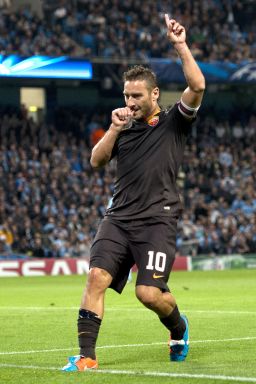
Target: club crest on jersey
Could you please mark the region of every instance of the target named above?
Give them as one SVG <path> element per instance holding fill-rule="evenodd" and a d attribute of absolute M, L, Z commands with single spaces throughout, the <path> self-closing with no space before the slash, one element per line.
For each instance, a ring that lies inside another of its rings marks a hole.
<path fill-rule="evenodd" d="M 154 127 L 158 124 L 159 120 L 159 116 L 155 116 L 153 117 L 148 121 L 148 125 L 152 127 Z"/>

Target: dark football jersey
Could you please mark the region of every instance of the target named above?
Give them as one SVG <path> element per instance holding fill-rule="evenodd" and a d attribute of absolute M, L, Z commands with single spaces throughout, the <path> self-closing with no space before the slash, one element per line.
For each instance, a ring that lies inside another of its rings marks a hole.
<path fill-rule="evenodd" d="M 179 214 L 182 207 L 177 189 L 176 182 L 178 171 L 182 161 L 187 137 L 190 131 L 191 125 L 191 121 L 184 118 L 180 112 L 177 104 L 170 109 L 165 111 L 161 111 L 148 122 L 142 121 L 133 121 L 130 128 L 123 130 L 120 134 L 113 149 L 112 157 L 116 156 L 117 160 L 117 172 L 112 204 L 105 215 L 122 220 L 130 220 L 161 216 L 171 216 Z"/>

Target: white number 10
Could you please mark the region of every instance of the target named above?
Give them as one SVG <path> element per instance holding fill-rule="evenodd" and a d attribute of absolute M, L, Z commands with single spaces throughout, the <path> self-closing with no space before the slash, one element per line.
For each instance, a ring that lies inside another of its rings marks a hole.
<path fill-rule="evenodd" d="M 146 267 L 146 269 L 150 270 L 154 270 L 155 269 L 157 271 L 162 272 L 165 270 L 166 262 L 166 254 L 162 252 L 158 252 L 155 254 L 154 255 L 154 251 L 148 251 L 149 259 L 148 258 L 148 263 Z"/>

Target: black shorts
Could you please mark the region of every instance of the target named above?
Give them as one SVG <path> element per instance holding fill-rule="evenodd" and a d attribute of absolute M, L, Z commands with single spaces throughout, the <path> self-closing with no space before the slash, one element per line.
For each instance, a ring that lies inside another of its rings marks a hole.
<path fill-rule="evenodd" d="M 164 217 L 150 219 L 127 221 L 122 221 L 107 217 L 105 217 L 100 225 L 91 248 L 90 268 L 94 267 L 98 267 L 103 269 L 110 273 L 113 278 L 110 287 L 121 293 L 127 281 L 130 270 L 135 263 L 138 269 L 136 285 L 142 285 L 158 287 L 163 291 L 169 291 L 167 284 L 172 267 L 175 259 L 176 243 L 177 219 Z"/>

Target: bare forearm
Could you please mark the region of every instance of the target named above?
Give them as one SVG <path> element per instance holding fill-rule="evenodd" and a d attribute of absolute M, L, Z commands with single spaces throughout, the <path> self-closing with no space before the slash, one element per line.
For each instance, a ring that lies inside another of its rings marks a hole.
<path fill-rule="evenodd" d="M 185 41 L 182 43 L 178 43 L 174 44 L 174 46 L 182 62 L 182 65 L 184 73 L 187 83 L 189 87 L 193 92 L 197 93 L 203 92 L 205 88 L 205 80 L 203 75 L 192 54 Z"/>
<path fill-rule="evenodd" d="M 92 150 L 92 152 L 90 162 L 93 168 L 97 168 L 103 166 L 110 160 L 113 148 L 116 140 L 119 134 L 118 130 L 115 129 L 115 128 L 112 123 L 109 129 L 105 134 L 101 140 L 96 144 Z"/>
<path fill-rule="evenodd" d="M 130 108 L 126 107 L 118 108 L 112 111 L 111 120 L 112 122 L 108 130 L 104 136 L 94 147 L 92 151 L 90 162 L 93 168 L 98 168 L 104 165 L 110 160 L 114 145 L 120 133 L 125 127 L 130 120 L 132 115 Z"/>

